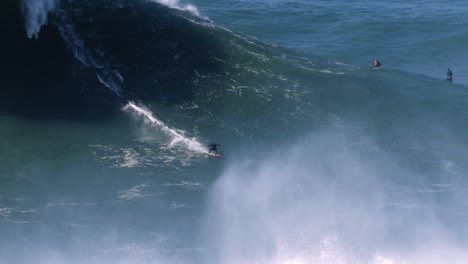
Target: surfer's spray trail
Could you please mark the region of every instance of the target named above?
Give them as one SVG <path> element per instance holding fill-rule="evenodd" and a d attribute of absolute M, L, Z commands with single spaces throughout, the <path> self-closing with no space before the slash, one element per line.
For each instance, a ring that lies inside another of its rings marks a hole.
<path fill-rule="evenodd" d="M 128 104 L 122 109 L 126 111 L 130 110 L 136 113 L 145 117 L 147 121 L 159 128 L 162 131 L 171 138 L 170 146 L 173 146 L 177 144 L 180 144 L 192 151 L 199 153 L 206 153 L 207 151 L 205 147 L 199 142 L 195 139 L 186 137 L 180 132 L 170 127 L 160 120 L 154 116 L 154 115 L 149 109 L 144 106 L 139 106 L 133 102 L 128 102 Z"/>

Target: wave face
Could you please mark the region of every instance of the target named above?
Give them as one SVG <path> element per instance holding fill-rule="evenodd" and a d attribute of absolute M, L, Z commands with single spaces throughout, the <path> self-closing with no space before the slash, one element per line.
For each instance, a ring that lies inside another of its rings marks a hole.
<path fill-rule="evenodd" d="M 441 263 L 448 258 L 453 263 L 466 263 L 467 229 L 467 172 L 468 91 L 465 86 L 387 67 L 371 69 L 272 45 L 219 26 L 205 18 L 198 8 L 184 1 L 102 0 L 20 1 L 8 0 L 1 3 L 0 20 L 4 29 L 0 49 L 5 51 L 1 72 L 0 121 L 0 262 L 13 263 L 335 263 Z M 220 143 L 221 160 L 206 156 L 207 144 L 214 140 Z M 259 12 L 257 0 L 251 11 Z M 210 8 L 220 8 L 221 1 Z M 34 249 L 24 254 L 24 248 Z"/>
<path fill-rule="evenodd" d="M 210 30 L 203 30 L 203 20 L 182 11 L 146 1 L 127 2 L 123 1 L 61 1 L 57 6 L 47 1 L 26 1 L 19 5 L 10 0 L 3 8 L 8 29 L 5 36 L 9 41 L 3 44 L 3 50 L 10 51 L 6 59 L 9 69 L 17 75 L 6 74 L 2 76 L 9 93 L 9 98 L 16 96 L 19 102 L 27 100 L 25 94 L 29 94 L 50 107 L 57 105 L 57 110 L 63 111 L 69 105 L 82 110 L 105 103 L 116 104 L 116 98 L 150 98 L 158 100 L 178 100 L 192 96 L 194 92 L 191 85 L 206 72 L 214 73 L 222 71 L 220 62 L 225 56 L 220 40 L 213 39 Z M 5 110 L 16 112 L 20 107 L 13 105 L 8 107 L 10 99 L 4 99 Z M 19 17 L 18 6 L 22 9 L 25 16 L 24 29 Z M 31 76 L 27 82 L 23 76 Z M 92 101 L 85 106 L 83 101 Z M 52 109 L 46 115 L 56 112 Z M 38 40 L 29 40 L 28 36 Z M 222 31 L 213 27 L 211 30 Z"/>

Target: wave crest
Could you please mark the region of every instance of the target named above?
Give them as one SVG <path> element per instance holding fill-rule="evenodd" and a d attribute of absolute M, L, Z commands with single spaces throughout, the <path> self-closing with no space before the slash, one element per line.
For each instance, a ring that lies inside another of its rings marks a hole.
<path fill-rule="evenodd" d="M 165 5 L 169 7 L 181 10 L 187 11 L 197 16 L 200 16 L 200 14 L 198 10 L 195 5 L 189 4 L 183 4 L 178 0 L 152 0 L 160 4 Z"/>

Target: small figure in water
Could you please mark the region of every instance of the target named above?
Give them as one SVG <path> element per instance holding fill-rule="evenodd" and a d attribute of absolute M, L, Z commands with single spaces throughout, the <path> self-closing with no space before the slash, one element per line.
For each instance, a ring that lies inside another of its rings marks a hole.
<path fill-rule="evenodd" d="M 208 145 L 209 149 L 209 153 L 211 153 L 213 150 L 215 154 L 218 154 L 218 151 L 217 147 L 219 146 L 223 146 L 220 144 L 218 144 L 214 142 L 212 142 Z"/>
<path fill-rule="evenodd" d="M 446 76 L 446 80 L 447 80 L 451 82 L 453 81 L 453 73 L 449 67 L 447 70 Z"/>
<path fill-rule="evenodd" d="M 381 65 L 380 61 L 376 59 L 373 61 L 373 67 L 376 68 L 380 67 Z"/>

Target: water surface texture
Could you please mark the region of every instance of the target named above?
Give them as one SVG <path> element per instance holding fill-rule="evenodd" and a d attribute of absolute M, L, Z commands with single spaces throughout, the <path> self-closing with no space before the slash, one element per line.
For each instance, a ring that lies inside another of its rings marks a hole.
<path fill-rule="evenodd" d="M 183 1 L 171 0 L 4 0 L 1 4 L 2 55 L 0 113 L 0 263 L 91 264 L 177 264 L 303 264 L 417 264 L 468 263 L 468 69 L 465 62 L 468 27 L 468 5 L 463 1 L 362 1 L 199 0 Z M 211 140 L 221 144 L 219 159 L 206 154 Z M 454 82 L 445 81 L 447 66 L 454 72 Z M 384 65 L 377 70 L 370 66 L 376 57 Z"/>

